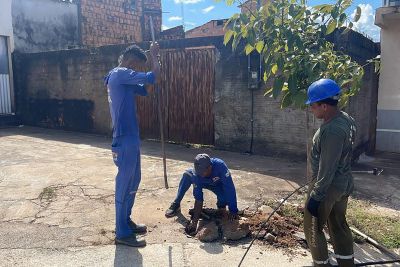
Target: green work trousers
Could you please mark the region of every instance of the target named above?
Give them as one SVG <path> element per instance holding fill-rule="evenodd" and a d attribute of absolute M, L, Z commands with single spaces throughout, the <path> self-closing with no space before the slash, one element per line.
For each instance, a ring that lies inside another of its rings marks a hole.
<path fill-rule="evenodd" d="M 327 223 L 336 258 L 340 267 L 354 266 L 353 240 L 352 233 L 346 221 L 346 213 L 348 201 L 348 196 L 338 191 L 335 187 L 331 186 L 328 190 L 325 199 L 321 201 L 318 211 L 318 217 L 312 216 L 307 209 L 307 205 L 309 200 L 309 194 L 308 195 L 304 211 L 304 233 L 314 261 L 314 266 L 330 266 L 327 243 L 323 230 L 326 223 Z M 309 193 L 313 190 L 311 185 Z"/>

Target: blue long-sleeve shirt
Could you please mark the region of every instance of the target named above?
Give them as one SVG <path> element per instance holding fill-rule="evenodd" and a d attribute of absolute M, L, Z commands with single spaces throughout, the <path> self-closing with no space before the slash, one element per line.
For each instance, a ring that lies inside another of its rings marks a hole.
<path fill-rule="evenodd" d="M 135 95 L 147 96 L 147 91 L 144 85 L 147 84 L 153 84 L 155 81 L 155 75 L 151 72 L 137 72 L 131 69 L 120 67 L 116 67 L 110 71 L 104 79 L 108 94 L 108 99 L 112 121 L 113 127 L 113 137 L 125 135 L 133 136 L 139 142 L 139 132 L 136 114 L 136 110 Z"/>
<path fill-rule="evenodd" d="M 234 213 L 238 213 L 236 192 L 234 184 L 229 170 L 227 166 L 222 159 L 215 158 L 211 158 L 212 172 L 209 177 L 204 177 L 194 176 L 193 179 L 194 186 L 193 193 L 195 199 L 199 201 L 204 201 L 203 196 L 203 188 L 215 188 L 224 195 L 224 198 L 227 203 L 230 212 Z"/>

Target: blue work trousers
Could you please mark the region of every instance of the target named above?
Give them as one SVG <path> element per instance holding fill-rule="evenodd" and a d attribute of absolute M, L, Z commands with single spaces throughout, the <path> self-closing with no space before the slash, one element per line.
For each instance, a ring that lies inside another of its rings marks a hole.
<path fill-rule="evenodd" d="M 118 168 L 118 173 L 115 182 L 115 199 L 116 221 L 116 239 L 124 238 L 132 235 L 133 231 L 130 226 L 130 217 L 135 198 L 141 179 L 140 152 L 140 144 L 136 137 L 128 136 L 119 136 L 113 138 L 112 147 L 113 159 L 115 164 Z"/>

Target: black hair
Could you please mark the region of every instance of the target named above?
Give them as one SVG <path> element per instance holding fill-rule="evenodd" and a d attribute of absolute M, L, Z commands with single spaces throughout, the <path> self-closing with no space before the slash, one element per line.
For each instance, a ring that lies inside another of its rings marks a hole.
<path fill-rule="evenodd" d="M 330 98 L 328 98 L 318 101 L 319 104 L 327 104 L 331 106 L 337 106 L 338 104 L 338 100 Z"/>
<path fill-rule="evenodd" d="M 145 62 L 147 61 L 147 56 L 144 50 L 138 46 L 136 45 L 130 45 L 132 46 L 128 46 L 125 50 L 124 49 L 120 55 L 118 60 L 120 64 L 123 60 L 134 58 L 138 59 Z"/>

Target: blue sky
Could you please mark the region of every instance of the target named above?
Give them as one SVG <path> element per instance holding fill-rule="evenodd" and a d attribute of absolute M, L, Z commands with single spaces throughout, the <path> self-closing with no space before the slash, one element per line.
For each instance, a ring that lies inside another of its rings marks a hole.
<path fill-rule="evenodd" d="M 163 16 L 163 29 L 171 28 L 175 26 L 182 25 L 182 19 L 181 2 L 183 2 L 185 29 L 188 30 L 201 25 L 213 19 L 219 19 L 228 18 L 235 13 L 240 12 L 240 9 L 235 6 L 227 6 L 224 1 L 218 2 L 211 0 L 162 0 Z M 359 4 L 363 12 L 359 22 L 355 25 L 355 29 L 367 35 L 375 41 L 379 41 L 379 28 L 374 25 L 374 19 L 375 11 L 381 4 L 382 0 L 354 0 L 352 6 L 349 10 L 350 16 Z M 325 3 L 331 3 L 336 1 L 308 0 L 308 5 L 312 6 Z"/>

